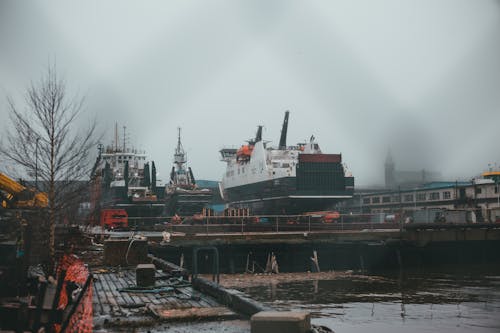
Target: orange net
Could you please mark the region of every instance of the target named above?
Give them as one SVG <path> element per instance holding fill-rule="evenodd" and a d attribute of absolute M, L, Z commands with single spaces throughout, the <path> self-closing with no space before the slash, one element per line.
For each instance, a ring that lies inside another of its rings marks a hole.
<path fill-rule="evenodd" d="M 65 254 L 59 263 L 57 271 L 58 277 L 62 270 L 66 270 L 66 273 L 60 294 L 58 309 L 65 309 L 68 304 L 69 297 L 72 296 L 67 294 L 67 286 L 69 282 L 71 282 L 83 287 L 89 276 L 89 270 L 81 260 L 74 255 L 69 254 Z M 73 314 L 70 319 L 69 324 L 66 329 L 66 332 L 85 333 L 92 332 L 93 315 L 92 300 L 93 295 L 92 284 L 90 284 Z M 58 325 L 55 325 L 55 331 L 60 332 L 62 326 Z"/>

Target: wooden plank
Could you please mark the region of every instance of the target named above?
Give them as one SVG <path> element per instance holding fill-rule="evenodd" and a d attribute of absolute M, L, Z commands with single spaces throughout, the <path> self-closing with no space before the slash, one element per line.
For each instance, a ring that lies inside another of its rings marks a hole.
<path fill-rule="evenodd" d="M 197 297 L 193 297 L 193 289 L 190 287 L 182 287 L 184 288 L 179 288 L 177 289 L 178 295 L 178 299 L 182 300 L 183 302 L 188 304 L 192 307 L 204 307 L 207 305 L 200 302 L 201 298 L 199 300 Z"/>
<path fill-rule="evenodd" d="M 131 305 L 137 305 L 137 304 L 128 292 L 120 292 L 120 294 L 123 298 L 124 302 L 124 304 Z M 116 284 L 118 288 L 125 288 L 129 286 L 123 278 L 119 278 L 116 280 Z"/>
<path fill-rule="evenodd" d="M 162 305 L 169 308 L 176 308 L 180 305 L 178 305 L 175 298 L 171 292 L 170 294 L 166 294 L 161 297 L 158 299 L 161 305 Z"/>
<path fill-rule="evenodd" d="M 95 274 L 94 276 L 95 278 L 93 282 L 93 305 L 94 311 L 100 314 L 104 313 L 103 312 L 103 309 L 102 304 L 100 298 L 100 293 L 99 289 L 100 287 L 99 274 Z"/>
<path fill-rule="evenodd" d="M 107 275 L 106 280 L 109 286 L 110 286 L 110 290 L 117 304 L 124 304 L 125 302 L 120 292 L 118 291 L 119 287 L 116 282 L 120 280 L 120 278 L 117 273 L 113 275 Z"/>
<path fill-rule="evenodd" d="M 111 307 L 109 306 L 109 302 L 107 299 L 104 289 L 105 288 L 104 283 L 104 279 L 103 275 L 106 275 L 102 273 L 98 275 L 98 279 L 95 284 L 96 286 L 96 293 L 100 303 L 102 311 L 101 314 L 105 315 L 111 313 Z"/>
<path fill-rule="evenodd" d="M 186 287 L 182 288 L 178 288 L 178 291 L 185 295 L 186 296 L 191 298 L 194 294 L 196 298 L 199 297 L 199 299 L 191 299 L 191 304 L 193 304 L 193 306 L 204 307 L 216 306 L 220 306 L 220 304 L 212 302 L 207 301 L 207 297 L 206 296 L 199 293 L 195 293 L 192 287 Z"/>
<path fill-rule="evenodd" d="M 130 285 L 134 285 L 136 284 L 135 279 L 135 272 L 131 271 L 126 271 L 123 278 L 126 283 Z M 143 294 L 145 293 L 138 293 L 130 292 L 131 297 L 133 295 L 135 296 L 134 300 L 139 300 L 138 302 L 146 304 L 150 303 L 148 297 Z"/>
<path fill-rule="evenodd" d="M 107 281 L 109 274 L 103 274 L 105 275 L 103 279 L 103 285 L 104 295 L 106 296 L 107 302 L 109 306 L 111 309 L 110 313 L 119 310 L 119 307 L 116 301 L 109 285 Z"/>
<path fill-rule="evenodd" d="M 222 304 L 219 302 L 214 298 L 210 296 L 206 295 L 200 294 L 200 297 L 202 297 L 203 301 L 211 305 L 212 306 L 219 306 Z"/>
<path fill-rule="evenodd" d="M 126 287 L 131 286 L 135 286 L 135 272 L 129 271 L 125 271 L 123 276 L 122 279 L 122 284 Z M 138 293 L 128 292 L 127 293 L 133 300 L 136 304 L 148 304 L 148 301 L 141 297 L 142 296 Z"/>

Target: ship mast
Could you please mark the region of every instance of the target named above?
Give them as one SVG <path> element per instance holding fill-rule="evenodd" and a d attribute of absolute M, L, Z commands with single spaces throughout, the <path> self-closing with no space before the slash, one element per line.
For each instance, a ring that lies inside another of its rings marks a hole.
<path fill-rule="evenodd" d="M 119 151 L 118 150 L 118 125 L 116 121 L 115 124 L 115 141 L 114 139 L 115 143 L 115 152 Z"/>
<path fill-rule="evenodd" d="M 178 127 L 178 141 L 174 156 L 174 164 L 175 164 L 178 171 L 181 170 L 185 170 L 184 165 L 187 161 L 186 154 L 183 148 L 181 141 L 181 129 L 182 128 Z"/>
<path fill-rule="evenodd" d="M 126 150 L 126 126 L 123 126 L 123 152 L 127 151 Z"/>

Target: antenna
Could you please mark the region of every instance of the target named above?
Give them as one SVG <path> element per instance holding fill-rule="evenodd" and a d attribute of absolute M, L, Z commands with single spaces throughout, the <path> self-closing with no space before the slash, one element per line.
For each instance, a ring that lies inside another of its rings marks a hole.
<path fill-rule="evenodd" d="M 115 143 L 115 152 L 118 151 L 118 125 L 116 121 L 115 123 L 115 141 L 114 139 Z"/>
<path fill-rule="evenodd" d="M 125 147 L 126 149 L 126 126 L 123 126 L 123 152 L 127 151 L 126 150 Z"/>

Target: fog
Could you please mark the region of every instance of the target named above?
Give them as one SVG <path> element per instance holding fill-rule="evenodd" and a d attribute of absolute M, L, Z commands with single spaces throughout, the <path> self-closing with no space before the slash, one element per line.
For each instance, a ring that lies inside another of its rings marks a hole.
<path fill-rule="evenodd" d="M 277 145 L 284 111 L 290 110 L 288 144 L 294 144 L 314 135 L 325 153 L 340 153 L 360 185 L 383 184 L 383 164 L 389 148 L 399 169 L 437 171 L 450 180 L 469 178 L 480 173 L 491 164 L 500 162 L 500 151 L 496 146 L 500 140 L 500 1 L 471 1 L 441 0 L 437 1 L 217 1 L 139 2 L 117 1 L 1 1 L 0 7 L 0 129 L 8 126 L 8 107 L 5 96 L 13 96 L 19 106 L 23 105 L 22 93 L 32 80 L 37 80 L 50 62 L 55 62 L 71 93 L 86 95 L 86 113 L 79 121 L 82 125 L 96 115 L 107 145 L 112 141 L 115 122 L 127 127 L 128 144 L 146 150 L 150 159 L 155 161 L 161 179 L 166 179 L 172 163 L 178 126 L 182 127 L 183 143 L 196 178 L 219 180 L 226 167 L 219 160 L 218 150 L 225 146 L 237 146 L 254 136 L 257 125 L 264 125 L 263 138 Z"/>

